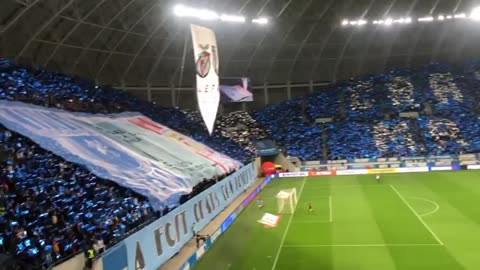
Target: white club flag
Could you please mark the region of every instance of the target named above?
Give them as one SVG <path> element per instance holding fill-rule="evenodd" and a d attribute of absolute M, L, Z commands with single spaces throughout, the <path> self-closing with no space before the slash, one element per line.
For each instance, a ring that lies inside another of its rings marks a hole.
<path fill-rule="evenodd" d="M 219 66 L 218 49 L 215 34 L 211 29 L 195 25 L 191 25 L 192 38 L 195 58 L 196 70 L 196 85 L 198 105 L 203 119 L 210 134 L 212 134 L 214 127 L 220 99 L 219 82 L 219 74 L 218 76 Z"/>

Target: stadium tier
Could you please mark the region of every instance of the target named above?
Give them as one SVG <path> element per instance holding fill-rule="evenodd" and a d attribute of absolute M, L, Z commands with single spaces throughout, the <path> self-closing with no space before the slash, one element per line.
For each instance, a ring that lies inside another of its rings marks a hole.
<path fill-rule="evenodd" d="M 266 107 L 253 113 L 237 112 L 219 116 L 214 135 L 209 136 L 199 114 L 193 111 L 183 111 L 138 100 L 121 91 L 97 86 L 92 83 L 41 69 L 32 70 L 20 67 L 3 59 L 0 66 L 0 94 L 3 113 L 0 119 L 3 125 L 2 148 L 5 157 L 2 180 L 3 203 L 5 210 L 1 221 L 5 229 L 2 237 L 12 253 L 34 262 L 50 264 L 83 249 L 82 247 L 101 238 L 105 245 L 111 245 L 139 226 L 150 222 L 156 211 L 164 212 L 190 199 L 255 157 L 257 151 L 252 142 L 272 137 L 284 150 L 286 154 L 308 160 L 371 158 L 472 153 L 480 150 L 480 121 L 475 113 L 476 97 L 474 88 L 479 84 L 474 65 L 456 66 L 432 65 L 416 70 L 397 70 L 381 75 L 349 80 L 311 94 Z M 105 136 L 117 143 L 136 144 L 115 130 L 121 129 L 133 134 L 151 135 L 149 147 L 134 146 L 137 155 L 156 156 L 167 170 L 149 180 L 142 176 L 149 173 L 124 174 L 135 170 L 136 164 L 129 168 L 128 155 L 106 141 L 78 140 L 65 144 L 53 143 L 74 132 Z M 101 166 L 94 165 L 92 157 L 99 153 L 108 158 Z M 182 143 L 200 153 L 198 158 L 182 152 Z M 236 161 L 218 153 L 218 168 L 208 163 L 215 158 L 214 149 L 240 161 Z M 202 161 L 202 143 L 211 147 L 208 161 Z M 399 113 L 415 114 L 421 117 L 401 118 Z M 173 138 L 179 145 L 168 141 Z M 92 220 L 103 220 L 99 224 Z"/>
<path fill-rule="evenodd" d="M 1 168 L 0 225 L 0 248 L 35 265 L 51 265 L 84 250 L 93 244 L 105 248 L 118 242 L 133 230 L 137 230 L 178 205 L 187 201 L 232 173 L 255 156 L 256 149 L 252 145 L 251 138 L 267 137 L 266 133 L 256 125 L 254 120 L 244 113 L 236 113 L 222 117 L 222 124 L 218 125 L 215 136 L 208 136 L 204 126 L 195 114 L 140 101 L 118 90 L 96 86 L 91 83 L 41 69 L 31 70 L 19 67 L 9 61 L 1 60 L 0 67 L 1 128 L 0 139 Z M 225 152 L 240 161 L 232 159 L 209 148 L 202 143 Z M 143 157 L 155 159 L 155 164 L 144 161 Z M 144 113 L 127 113 L 132 109 Z M 182 132 L 189 137 L 168 128 L 167 126 Z M 166 127 L 152 120 L 161 121 Z M 139 140 L 148 143 L 140 145 Z"/>
<path fill-rule="evenodd" d="M 279 145 L 284 146 L 286 153 L 291 156 L 296 156 L 303 160 L 345 159 L 448 154 L 473 153 L 478 151 L 478 114 L 478 87 L 480 82 L 476 76 L 479 65 L 470 63 L 463 65 L 453 65 L 433 64 L 414 70 L 398 69 L 385 74 L 364 77 L 357 80 L 352 79 L 307 96 L 268 106 L 255 112 L 253 116 L 273 137 Z"/>

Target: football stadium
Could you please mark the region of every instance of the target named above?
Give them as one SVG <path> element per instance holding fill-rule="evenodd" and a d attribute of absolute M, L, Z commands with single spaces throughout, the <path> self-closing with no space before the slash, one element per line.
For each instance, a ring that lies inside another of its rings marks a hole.
<path fill-rule="evenodd" d="M 480 270 L 480 0 L 207 0 L 1 0 L 0 5 L 0 270 L 437 270 Z"/>

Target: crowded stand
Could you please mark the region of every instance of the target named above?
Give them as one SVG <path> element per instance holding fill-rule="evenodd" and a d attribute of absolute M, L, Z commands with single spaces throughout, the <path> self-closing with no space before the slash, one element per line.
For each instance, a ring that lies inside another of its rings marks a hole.
<path fill-rule="evenodd" d="M 146 198 L 118 185 L 113 182 L 97 177 L 81 167 L 66 161 L 43 149 L 29 139 L 0 126 L 0 151 L 1 157 L 0 188 L 0 250 L 16 255 L 34 265 L 49 265 L 94 245 L 100 250 L 121 240 L 130 232 L 156 216 Z"/>
<path fill-rule="evenodd" d="M 372 131 L 377 150 L 378 150 L 377 157 L 400 157 L 419 156 L 425 154 L 426 150 L 424 145 L 418 137 L 413 127 L 415 125 L 413 120 L 394 119 L 379 122 L 373 126 L 373 131 Z"/>
<path fill-rule="evenodd" d="M 297 98 L 282 103 L 271 105 L 259 111 L 252 113 L 255 120 L 267 130 L 280 147 L 284 148 L 289 155 L 294 156 L 301 157 L 307 160 L 313 160 L 322 158 L 322 135 L 323 127 L 315 124 L 308 123 L 302 109 L 302 98 Z"/>
<path fill-rule="evenodd" d="M 419 101 L 420 96 L 419 91 L 415 91 L 414 85 L 411 82 L 410 77 L 397 76 L 392 78 L 390 83 L 387 84 L 389 92 L 388 98 L 391 102 L 391 110 L 398 113 L 408 111 L 418 111 L 421 106 L 422 101 Z"/>
<path fill-rule="evenodd" d="M 418 120 L 420 128 L 423 130 L 427 148 L 430 154 L 437 155 L 460 154 L 466 152 L 466 148 L 468 144 L 463 138 L 460 129 L 454 121 L 445 118 L 429 117 L 420 117 Z"/>
<path fill-rule="evenodd" d="M 223 115 L 219 115 L 217 119 L 217 124 L 215 127 L 217 133 L 221 134 L 222 137 L 226 139 L 234 142 L 250 152 L 255 153 L 257 152 L 257 150 L 253 143 L 256 140 L 261 140 L 269 138 L 269 136 L 247 112 L 233 112 L 228 114 Z"/>
<path fill-rule="evenodd" d="M 457 125 L 461 132 L 461 136 L 462 136 L 465 142 L 469 142 L 464 146 L 465 152 L 470 153 L 480 153 L 480 118 L 478 115 L 468 114 L 466 115 L 461 115 L 453 117 L 453 120 Z"/>
<path fill-rule="evenodd" d="M 36 264 L 49 265 L 83 250 L 91 244 L 101 241 L 106 245 L 112 244 L 124 238 L 128 232 L 151 220 L 153 216 L 151 207 L 144 197 L 104 179 L 95 176 L 81 167 L 65 161 L 40 147 L 28 139 L 2 127 L 2 138 L 1 145 L 2 153 L 10 158 L 2 164 L 0 222 L 0 249 L 19 256 Z M 253 136 L 266 136 L 251 120 L 246 118 L 243 132 L 252 132 L 251 136 L 247 134 L 234 135 L 222 134 L 222 127 L 213 136 L 209 136 L 203 123 L 177 108 L 168 108 L 139 100 L 119 90 L 97 86 L 90 82 L 40 69 L 35 70 L 19 67 L 10 61 L 0 59 L 0 99 L 23 102 L 77 112 L 102 113 L 118 113 L 128 111 L 138 111 L 154 120 L 185 134 L 196 140 L 245 163 L 250 162 L 255 156 L 255 152 L 248 142 L 241 141 Z M 211 179 L 205 179 L 192 189 L 191 193 L 181 196 L 179 203 L 185 202 L 228 175 L 219 175 Z M 166 214 L 169 210 L 166 205 L 162 212 Z"/>
<path fill-rule="evenodd" d="M 338 123 L 333 123 L 328 125 L 328 137 L 327 144 L 329 152 L 329 159 L 341 159 L 366 158 L 374 157 L 377 153 L 376 144 L 372 135 L 372 125 L 367 123 L 349 122 L 346 121 Z"/>
<path fill-rule="evenodd" d="M 347 112 L 347 118 L 350 120 L 377 119 L 383 116 L 381 104 L 381 98 L 385 91 L 380 91 L 383 90 L 382 84 L 378 82 L 376 78 L 370 78 L 369 80 L 349 81 L 346 87 L 344 87 L 344 96 L 346 101 L 345 108 Z M 379 85 L 382 89 L 378 89 Z"/>
<path fill-rule="evenodd" d="M 372 76 L 337 84 L 332 92 L 343 93 L 344 102 L 335 103 L 334 95 L 327 93 L 321 95 L 305 97 L 308 117 L 332 116 L 335 111 L 346 110 L 345 118 L 341 118 L 339 122 L 330 123 L 325 130 L 320 125 L 305 122 L 300 101 L 290 101 L 273 105 L 256 112 L 254 116 L 272 135 L 280 145 L 286 145 L 287 154 L 298 157 L 303 160 L 322 159 L 322 148 L 317 145 L 324 143 L 324 148 L 328 149 L 328 159 L 360 158 L 427 155 L 473 152 L 477 151 L 479 144 L 476 139 L 480 134 L 476 117 L 470 115 L 480 99 L 476 90 L 480 85 L 478 74 L 478 63 L 473 62 L 460 66 L 433 64 L 415 69 L 397 69 L 380 76 Z M 398 120 L 398 113 L 409 112 L 425 117 L 408 120 Z M 431 103 L 432 111 L 427 113 L 424 104 Z M 322 142 L 321 137 L 326 130 L 328 135 L 326 142 Z M 326 100 L 326 105 L 321 103 L 322 98 Z M 338 109 L 331 104 L 339 104 Z"/>
<path fill-rule="evenodd" d="M 430 88 L 431 92 L 426 92 L 432 94 L 428 97 L 435 101 L 435 110 L 440 111 L 451 111 L 458 112 L 463 110 L 467 104 L 465 104 L 464 96 L 460 90 L 455 84 L 451 73 L 434 73 L 429 75 L 429 80 Z M 470 104 L 468 104 L 468 108 L 472 108 Z"/>
<path fill-rule="evenodd" d="M 339 93 L 334 89 L 327 89 L 315 92 L 311 95 L 305 97 L 306 101 L 306 113 L 310 118 L 313 123 L 317 118 L 326 118 L 335 117 L 339 115 L 340 104 Z"/>

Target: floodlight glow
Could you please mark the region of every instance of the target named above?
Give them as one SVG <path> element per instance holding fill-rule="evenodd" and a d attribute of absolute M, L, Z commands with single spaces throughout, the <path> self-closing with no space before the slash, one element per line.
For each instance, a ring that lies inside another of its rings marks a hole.
<path fill-rule="evenodd" d="M 385 25 L 390 26 L 388 25 L 392 25 L 393 21 L 393 19 L 389 18 L 385 20 Z"/>
<path fill-rule="evenodd" d="M 349 21 L 347 20 L 343 20 L 342 23 L 343 26 L 345 26 L 349 24 Z"/>
<path fill-rule="evenodd" d="M 220 16 L 220 20 L 227 22 L 237 22 L 244 23 L 246 21 L 245 17 L 241 16 L 231 15 L 223 14 Z"/>
<path fill-rule="evenodd" d="M 269 20 L 267 18 L 261 17 L 262 18 L 257 18 L 252 20 L 252 23 L 261 24 L 261 25 L 265 25 L 269 23 Z"/>
<path fill-rule="evenodd" d="M 365 20 L 359 20 L 358 23 L 359 26 L 367 24 L 367 21 Z"/>
<path fill-rule="evenodd" d="M 175 15 L 178 16 L 184 16 L 185 11 L 186 7 L 183 5 L 176 5 L 173 10 Z"/>
<path fill-rule="evenodd" d="M 405 23 L 409 24 L 412 23 L 412 18 L 408 17 L 406 18 L 405 19 Z"/>
<path fill-rule="evenodd" d="M 439 17 L 438 15 L 438 20 L 442 21 L 445 20 L 445 16 L 441 15 Z"/>
<path fill-rule="evenodd" d="M 445 17 L 447 18 L 445 19 L 449 19 L 449 20 L 453 18 L 453 16 L 449 15 Z"/>
<path fill-rule="evenodd" d="M 219 19 L 219 15 L 215 12 L 210 10 L 204 9 L 199 9 L 183 6 L 185 5 L 178 5 L 174 7 L 174 13 L 176 16 L 183 17 L 192 17 L 197 18 L 203 20 L 217 20 Z"/>
<path fill-rule="evenodd" d="M 423 18 L 419 18 L 418 21 L 421 22 L 429 22 L 434 20 L 434 18 L 432 17 L 421 17 Z"/>
<path fill-rule="evenodd" d="M 350 21 L 349 24 L 352 25 L 356 25 L 359 23 L 356 21 Z"/>
<path fill-rule="evenodd" d="M 480 7 L 477 7 L 473 9 L 470 15 L 470 18 L 475 21 L 480 21 Z"/>
<path fill-rule="evenodd" d="M 379 24 L 379 21 L 375 20 L 373 22 L 374 26 L 375 25 Z"/>
<path fill-rule="evenodd" d="M 454 15 L 454 18 L 458 19 L 462 19 L 467 17 L 465 13 L 460 13 L 462 14 L 458 14 Z"/>

